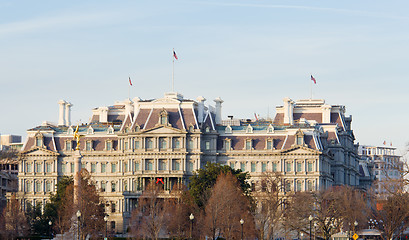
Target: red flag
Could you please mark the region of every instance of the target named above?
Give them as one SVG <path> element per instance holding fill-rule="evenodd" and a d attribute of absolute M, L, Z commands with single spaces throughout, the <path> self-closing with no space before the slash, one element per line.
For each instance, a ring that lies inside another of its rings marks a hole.
<path fill-rule="evenodd" d="M 254 113 L 254 115 L 256 119 L 257 122 L 258 120 L 258 118 L 256 113 Z"/>
<path fill-rule="evenodd" d="M 314 83 L 315 84 L 316 84 L 316 80 L 311 74 L 311 79 Z"/>
<path fill-rule="evenodd" d="M 178 58 L 174 50 L 173 51 L 173 55 L 176 60 L 178 60 Z"/>
<path fill-rule="evenodd" d="M 133 86 L 131 80 L 129 76 L 129 82 L 130 86 Z"/>

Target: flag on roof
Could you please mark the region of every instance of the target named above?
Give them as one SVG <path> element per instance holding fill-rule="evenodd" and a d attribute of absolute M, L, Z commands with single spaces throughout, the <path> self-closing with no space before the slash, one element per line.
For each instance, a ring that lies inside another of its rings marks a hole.
<path fill-rule="evenodd" d="M 316 84 L 316 80 L 311 74 L 311 79 L 314 83 L 315 84 Z"/>
<path fill-rule="evenodd" d="M 129 82 L 130 86 L 133 86 L 131 80 L 129 76 Z"/>
<path fill-rule="evenodd" d="M 178 60 L 178 58 L 175 51 L 173 49 L 173 55 L 176 60 Z"/>

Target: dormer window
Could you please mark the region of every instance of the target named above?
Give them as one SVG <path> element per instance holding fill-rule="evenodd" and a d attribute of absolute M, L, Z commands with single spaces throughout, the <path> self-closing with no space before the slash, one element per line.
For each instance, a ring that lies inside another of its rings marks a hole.
<path fill-rule="evenodd" d="M 114 130 L 112 126 L 109 126 L 108 131 L 107 129 L 107 134 L 114 134 Z"/>
<path fill-rule="evenodd" d="M 72 149 L 72 141 L 71 140 L 67 140 L 65 143 L 65 150 L 67 151 L 71 151 Z"/>
<path fill-rule="evenodd" d="M 162 125 L 168 125 L 168 114 L 166 110 L 164 108 L 160 113 L 159 120 L 159 124 Z"/>
<path fill-rule="evenodd" d="M 253 133 L 253 127 L 249 124 L 246 129 L 246 133 Z"/>
<path fill-rule="evenodd" d="M 294 144 L 299 145 L 304 145 L 304 133 L 300 130 L 298 130 L 295 135 L 296 139 L 296 143 Z"/>
<path fill-rule="evenodd" d="M 135 132 L 139 132 L 140 131 L 140 127 L 141 126 L 137 125 L 135 127 Z"/>
<path fill-rule="evenodd" d="M 211 132 L 210 131 L 210 127 L 208 126 L 206 126 L 205 131 L 207 133 Z"/>
<path fill-rule="evenodd" d="M 230 125 L 228 125 L 225 129 L 225 133 L 228 134 L 232 133 L 232 129 Z"/>
<path fill-rule="evenodd" d="M 74 134 L 73 133 L 73 128 L 70 126 L 67 130 L 67 134 L 70 135 Z"/>
<path fill-rule="evenodd" d="M 111 151 L 112 149 L 112 140 L 107 140 L 105 144 L 106 144 L 106 149 L 107 151 Z"/>
<path fill-rule="evenodd" d="M 127 133 L 131 132 L 130 131 L 129 127 L 126 127 L 124 132 Z"/>
<path fill-rule="evenodd" d="M 35 146 L 38 147 L 42 147 L 44 146 L 44 142 L 43 140 L 44 138 L 42 134 L 41 133 L 37 133 L 39 134 L 36 134 L 35 139 Z"/>
<path fill-rule="evenodd" d="M 86 140 L 85 149 L 87 151 L 92 151 L 93 149 L 93 141 L 92 140 L 88 140 L 87 142 Z"/>
<path fill-rule="evenodd" d="M 245 142 L 245 150 L 252 150 L 252 140 L 250 139 L 246 139 Z"/>
<path fill-rule="evenodd" d="M 271 150 L 274 149 L 273 139 L 269 138 L 267 138 L 266 143 L 266 148 L 267 150 Z"/>
<path fill-rule="evenodd" d="M 189 127 L 189 132 L 193 132 L 194 130 L 194 128 L 191 124 Z"/>
<path fill-rule="evenodd" d="M 274 133 L 274 127 L 270 124 L 267 130 L 267 133 Z"/>
<path fill-rule="evenodd" d="M 94 129 L 90 126 L 87 131 L 87 134 L 94 134 Z"/>

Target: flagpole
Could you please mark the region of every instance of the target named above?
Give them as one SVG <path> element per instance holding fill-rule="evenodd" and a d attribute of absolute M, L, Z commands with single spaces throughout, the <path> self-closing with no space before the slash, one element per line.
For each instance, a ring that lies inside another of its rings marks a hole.
<path fill-rule="evenodd" d="M 311 96 L 310 94 L 310 100 L 312 100 L 313 93 L 312 92 L 312 79 L 310 79 L 310 92 Z M 312 76 L 312 74 L 309 75 Z"/>
<path fill-rule="evenodd" d="M 172 64 L 173 62 L 172 67 L 172 92 L 174 92 L 174 49 L 173 47 L 172 56 Z"/>

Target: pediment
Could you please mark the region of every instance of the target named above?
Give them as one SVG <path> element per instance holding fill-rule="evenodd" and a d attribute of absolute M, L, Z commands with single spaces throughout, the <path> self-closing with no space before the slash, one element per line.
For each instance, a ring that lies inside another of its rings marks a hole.
<path fill-rule="evenodd" d="M 280 152 L 283 153 L 285 153 L 298 155 L 303 154 L 320 154 L 321 152 L 314 149 L 312 149 L 302 146 L 297 145 L 295 146 L 290 147 L 292 148 L 284 149 Z"/>
<path fill-rule="evenodd" d="M 161 125 L 162 126 L 157 126 L 153 128 L 145 130 L 139 133 L 142 134 L 177 134 L 186 133 L 186 131 L 174 128 L 169 126 L 165 126 Z"/>
<path fill-rule="evenodd" d="M 46 155 L 50 155 L 57 156 L 61 155 L 57 152 L 55 152 L 47 149 L 36 147 L 34 147 L 26 151 L 20 153 L 23 155 L 28 156 Z"/>

